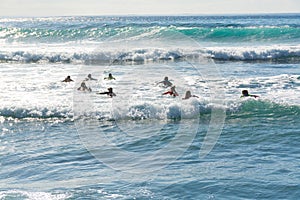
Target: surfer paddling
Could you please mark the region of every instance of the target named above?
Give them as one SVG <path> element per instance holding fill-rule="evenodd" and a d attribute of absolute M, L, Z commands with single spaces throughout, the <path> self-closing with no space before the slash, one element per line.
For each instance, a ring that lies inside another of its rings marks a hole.
<path fill-rule="evenodd" d="M 110 72 L 108 76 L 109 77 L 105 77 L 104 80 L 115 80 L 115 76 L 114 78 Z"/>
<path fill-rule="evenodd" d="M 84 81 L 80 84 L 82 85 L 78 88 L 77 89 L 77 90 L 82 91 L 87 91 L 91 92 L 92 91 L 91 88 L 87 87 Z"/>
<path fill-rule="evenodd" d="M 70 76 L 68 76 L 61 82 L 73 82 L 73 81 Z"/>
<path fill-rule="evenodd" d="M 198 96 L 194 95 L 191 94 L 191 91 L 186 91 L 185 97 L 181 99 L 184 99 L 182 100 L 188 99 L 192 97 L 200 98 Z"/>
<path fill-rule="evenodd" d="M 242 93 L 241 98 L 244 97 L 252 97 L 256 98 L 260 96 L 254 95 L 249 94 L 248 90 L 243 90 Z"/>
<path fill-rule="evenodd" d="M 85 79 L 86 81 L 93 80 L 97 81 L 97 79 L 93 78 L 91 74 L 88 74 L 87 78 Z"/>
<path fill-rule="evenodd" d="M 166 76 L 163 81 L 158 82 L 157 84 L 161 84 L 162 83 L 165 87 L 169 87 L 173 85 L 172 84 L 169 80 L 167 76 Z"/>
<path fill-rule="evenodd" d="M 96 94 L 106 94 L 111 97 L 116 96 L 117 95 L 113 92 L 113 88 L 108 88 L 108 91 L 106 92 L 101 92 Z"/>
<path fill-rule="evenodd" d="M 161 95 L 165 95 L 168 94 L 174 97 L 178 96 L 178 94 L 175 89 L 175 86 L 172 86 L 169 91 L 166 92 Z"/>

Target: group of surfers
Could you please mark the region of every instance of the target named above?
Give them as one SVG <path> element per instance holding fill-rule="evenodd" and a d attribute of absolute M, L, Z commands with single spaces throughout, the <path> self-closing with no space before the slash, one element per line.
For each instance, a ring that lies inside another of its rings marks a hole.
<path fill-rule="evenodd" d="M 86 83 L 84 82 L 86 81 L 93 80 L 97 81 L 97 79 L 93 78 L 91 74 L 88 74 L 87 78 L 83 81 L 82 80 L 80 87 L 76 89 L 80 91 L 87 91 L 91 92 L 92 91 L 90 87 L 87 87 Z M 108 91 L 96 93 L 99 94 L 106 94 L 111 97 L 116 96 L 115 92 L 114 94 L 112 87 L 108 88 Z M 107 78 L 106 76 L 104 79 L 107 80 L 115 80 L 115 79 L 110 72 Z M 61 82 L 73 82 L 73 81 L 70 76 L 68 76 Z"/>
<path fill-rule="evenodd" d="M 172 84 L 169 80 L 167 76 L 165 76 L 163 81 L 158 82 L 157 85 L 159 84 L 163 84 L 165 88 L 166 87 L 170 87 L 170 89 L 162 94 L 163 95 L 170 95 L 174 97 L 179 96 L 176 90 L 175 89 L 175 85 Z M 82 81 L 81 85 L 77 90 L 83 91 L 87 91 L 91 92 L 92 91 L 91 88 L 87 87 L 85 83 L 85 81 L 93 80 L 97 81 L 97 79 L 93 78 L 92 78 L 91 74 L 88 74 L 87 78 L 83 81 Z M 113 88 L 110 87 L 107 89 L 108 91 L 96 93 L 99 94 L 105 94 L 111 97 L 115 96 L 117 95 L 113 92 Z M 249 94 L 248 90 L 242 90 L 242 93 L 241 98 L 244 97 L 252 97 L 256 98 L 260 96 Z M 187 90 L 189 91 L 186 91 L 185 96 L 186 97 L 182 98 L 184 100 L 193 97 L 199 98 L 198 96 L 194 95 L 191 94 L 191 91 Z M 106 76 L 104 79 L 107 80 L 115 80 L 115 79 L 110 72 L 107 78 Z M 61 82 L 71 82 L 73 81 L 70 76 L 68 76 Z"/>

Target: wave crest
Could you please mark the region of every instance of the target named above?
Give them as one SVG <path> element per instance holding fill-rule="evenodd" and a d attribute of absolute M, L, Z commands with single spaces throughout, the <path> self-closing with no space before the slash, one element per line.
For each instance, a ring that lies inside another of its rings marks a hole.
<path fill-rule="evenodd" d="M 93 117 L 94 118 L 112 120 L 154 120 L 177 119 L 192 119 L 196 117 L 211 115 L 213 110 L 217 110 L 219 109 L 226 110 L 227 115 L 234 117 L 240 117 L 247 118 L 265 116 L 276 118 L 287 117 L 293 117 L 298 119 L 300 116 L 300 106 L 294 105 L 288 105 L 276 103 L 268 100 L 249 99 L 233 102 L 227 102 L 227 106 L 213 104 L 204 100 L 187 100 L 183 103 L 173 103 L 169 105 L 160 105 L 149 103 L 139 103 L 123 109 L 116 108 L 112 110 L 111 114 L 107 115 L 107 111 L 95 110 L 80 116 L 75 116 L 76 119 Z M 22 119 L 32 118 L 35 119 L 51 119 L 56 118 L 66 120 L 72 120 L 74 116 L 73 111 L 68 109 L 32 108 L 34 109 L 20 108 L 2 108 L 0 111 L 0 116 L 5 118 Z"/>
<path fill-rule="evenodd" d="M 241 103 L 237 105 L 235 104 L 231 104 L 228 114 L 232 116 L 239 117 L 247 118 L 256 117 L 271 117 L 274 119 L 289 117 L 299 118 L 300 114 L 300 106 L 294 105 L 288 105 L 276 103 L 268 100 L 260 100 L 250 99 L 250 98 L 239 102 Z"/>
<path fill-rule="evenodd" d="M 62 52 L 51 52 L 15 51 L 0 51 L 0 61 L 3 62 L 39 63 L 66 63 L 97 64 L 115 62 L 134 62 L 165 61 L 173 61 L 180 60 L 192 57 L 197 57 L 201 56 L 218 60 L 243 61 L 255 61 L 278 60 L 300 61 L 300 46 L 262 46 L 260 47 L 210 47 L 199 49 L 185 49 L 179 48 L 173 49 L 151 48 L 142 48 L 123 51 L 114 49 L 105 51 L 101 51 L 97 50 L 89 52 L 77 52 L 72 51 Z"/>

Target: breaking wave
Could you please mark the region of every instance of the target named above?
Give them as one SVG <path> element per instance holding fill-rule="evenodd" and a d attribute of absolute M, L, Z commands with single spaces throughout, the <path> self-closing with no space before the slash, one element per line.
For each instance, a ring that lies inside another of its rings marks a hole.
<path fill-rule="evenodd" d="M 132 61 L 137 62 L 157 61 L 164 60 L 171 61 L 182 60 L 191 57 L 203 56 L 217 60 L 244 61 L 271 61 L 273 60 L 300 61 L 300 46 L 260 46 L 256 47 L 210 47 L 195 49 L 180 49 L 182 48 L 174 49 L 152 48 L 125 50 L 115 50 L 99 51 L 99 49 L 89 52 L 72 51 L 58 52 L 37 52 L 20 50 L 14 51 L 0 51 L 0 61 L 3 62 L 39 63 L 77 63 L 86 64 L 117 61 L 124 62 Z"/>

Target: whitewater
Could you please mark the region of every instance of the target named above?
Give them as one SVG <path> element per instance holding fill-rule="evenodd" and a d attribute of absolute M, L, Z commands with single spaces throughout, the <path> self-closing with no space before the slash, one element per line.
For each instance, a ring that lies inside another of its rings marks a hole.
<path fill-rule="evenodd" d="M 0 199 L 196 199 L 298 199 L 300 195 L 299 181 L 300 109 L 300 16 L 296 14 L 282 15 L 196 16 L 134 16 L 48 17 L 0 18 L 0 167 Z M 160 83 L 166 76 L 175 85 L 178 96 L 162 95 L 171 88 Z M 106 91 L 111 87 L 116 95 L 112 98 L 98 93 Z M 242 90 L 247 90 L 259 98 L 241 97 Z M 91 91 L 77 90 L 83 81 Z M 190 91 L 195 97 L 184 99 L 186 91 Z M 70 75 L 74 82 L 61 82 Z M 114 76 L 114 80 L 105 79 L 110 73 Z M 88 74 L 98 80 L 87 80 Z"/>

